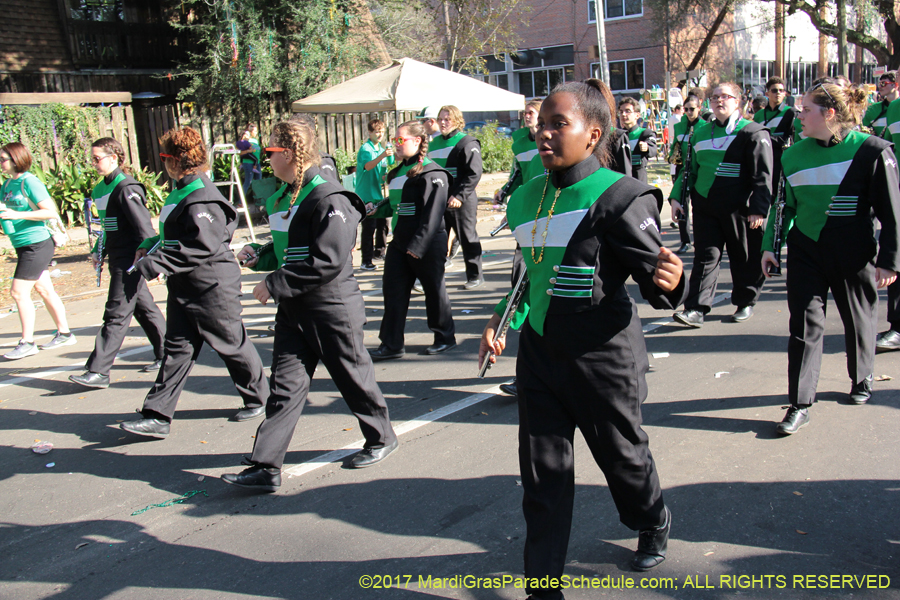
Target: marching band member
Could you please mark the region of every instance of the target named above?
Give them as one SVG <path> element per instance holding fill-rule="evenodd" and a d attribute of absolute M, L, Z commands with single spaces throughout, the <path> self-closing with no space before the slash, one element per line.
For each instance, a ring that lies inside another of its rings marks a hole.
<path fill-rule="evenodd" d="M 127 273 L 140 243 L 155 234 L 147 207 L 144 187 L 128 174 L 124 148 L 116 139 L 107 137 L 93 142 L 91 150 L 91 163 L 102 178 L 91 194 L 104 229 L 90 256 L 96 269 L 101 269 L 105 253 L 109 258 L 109 288 L 102 325 L 96 337 L 94 350 L 89 357 L 83 374 L 69 376 L 71 381 L 90 388 L 108 388 L 110 381 L 110 370 L 127 333 L 132 316 L 139 322 L 154 350 L 155 361 L 143 368 L 143 372 L 159 371 L 164 354 L 165 320 L 144 280 L 138 272 Z"/>
<path fill-rule="evenodd" d="M 524 496 L 523 507 L 527 528 L 525 547 L 525 578 L 562 577 L 572 519 L 574 484 L 573 436 L 578 427 L 604 473 L 623 524 L 640 532 L 638 547 L 631 564 L 638 571 L 650 570 L 665 559 L 671 514 L 664 503 L 647 436 L 641 427 L 641 403 L 647 396 L 645 377 L 649 367 L 636 306 L 624 287 L 629 276 L 637 282 L 643 296 L 657 309 L 678 306 L 685 290 L 681 259 L 660 245 L 658 203 L 663 200 L 658 190 L 602 167 L 606 160 L 612 112 L 598 80 L 560 84 L 545 100 L 541 108 L 537 141 L 542 161 L 549 174 L 526 183 L 510 198 L 508 220 L 523 250 L 529 283 L 515 319 L 523 323 L 516 368 L 519 406 L 519 456 Z M 500 304 L 483 332 L 479 361 L 489 352 L 502 353 L 506 339 L 493 340 L 506 302 Z M 531 588 L 527 590 L 535 599 L 562 599 L 562 590 Z"/>
<path fill-rule="evenodd" d="M 647 183 L 648 179 L 646 170 L 649 159 L 657 156 L 657 141 L 654 133 L 651 129 L 639 127 L 637 123 L 640 113 L 640 105 L 634 98 L 626 97 L 618 103 L 618 114 L 622 128 L 627 132 L 632 162 L 632 176 L 642 182 Z"/>
<path fill-rule="evenodd" d="M 772 149 L 768 132 L 761 125 L 742 118 L 740 110 L 741 91 L 736 84 L 729 82 L 718 85 L 710 96 L 715 119 L 696 125 L 691 141 L 691 165 L 684 168 L 673 186 L 673 195 L 682 188 L 681 177 L 691 176 L 691 201 L 693 212 L 694 258 L 684 310 L 673 315 L 676 321 L 695 328 L 702 327 L 705 315 L 711 310 L 723 249 L 727 249 L 733 283 L 732 302 L 737 308 L 731 320 L 735 322 L 743 322 L 751 318 L 765 278 L 759 261 L 765 216 L 772 202 L 771 187 Z"/>
<path fill-rule="evenodd" d="M 221 476 L 226 483 L 272 492 L 281 485 L 281 467 L 308 395 L 310 383 L 319 361 L 324 364 L 345 401 L 358 420 L 365 439 L 364 449 L 351 460 L 352 467 L 363 468 L 381 461 L 399 446 L 391 425 L 387 405 L 376 382 L 372 362 L 364 347 L 365 304 L 353 274 L 352 255 L 358 225 L 365 213 L 365 206 L 356 195 L 324 179 L 318 167 L 320 159 L 314 131 L 305 123 L 290 121 L 276 124 L 266 151 L 275 174 L 284 184 L 266 203 L 272 230 L 272 246 L 262 253 L 259 245 L 247 245 L 237 254 L 246 266 L 262 271 L 274 270 L 254 288 L 253 295 L 264 305 L 271 299 L 277 303 L 270 395 L 266 405 L 266 418 L 258 428 L 248 468 L 239 473 Z"/>
<path fill-rule="evenodd" d="M 680 163 L 672 165 L 673 171 L 672 175 L 673 183 L 678 180 L 678 176 L 682 171 L 689 152 L 688 145 L 691 137 L 697 125 L 703 121 L 700 116 L 700 99 L 695 96 L 688 96 L 683 106 L 684 115 L 673 127 L 673 136 L 670 154 L 670 160 L 674 160 L 676 153 L 680 154 Z M 676 250 L 676 254 L 683 254 L 692 251 L 690 228 L 690 198 L 681 197 L 684 182 L 682 180 L 682 188 L 673 189 L 673 195 L 678 194 L 677 199 L 670 197 L 671 215 L 672 221 L 678 223 L 681 246 Z"/>
<path fill-rule="evenodd" d="M 200 133 L 190 127 L 167 131 L 160 141 L 165 168 L 175 184 L 160 214 L 159 237 L 143 241 L 135 256 L 135 267 L 145 279 L 151 280 L 162 274 L 167 275 L 167 330 L 164 344 L 165 357 L 155 383 L 145 399 L 139 420 L 121 423 L 121 429 L 138 435 L 156 438 L 167 438 L 180 394 L 204 344 L 209 344 L 223 360 L 245 405 L 231 418 L 236 422 L 262 417 L 269 391 L 262 362 L 247 334 L 241 316 L 240 268 L 229 246 L 238 222 L 238 213 L 205 174 L 207 168 L 207 152 Z M 158 251 L 149 254 L 147 248 L 159 242 Z"/>
<path fill-rule="evenodd" d="M 788 390 L 790 405 L 776 433 L 790 435 L 809 423 L 809 410 L 815 398 L 823 351 L 827 295 L 830 290 L 844 324 L 848 371 L 852 385 L 848 400 L 853 404 L 865 404 L 872 394 L 875 345 L 877 289 L 893 283 L 900 265 L 900 234 L 896 223 L 900 214 L 900 182 L 896 159 L 888 141 L 856 131 L 867 95 L 861 89 L 825 83 L 812 87 L 804 98 L 800 116 L 807 138 L 785 151 L 783 165 L 787 183 L 784 224 L 791 227 L 787 237 L 791 255 L 787 267 L 787 289 L 790 314 L 790 335 L 788 347 Z M 765 273 L 770 265 L 777 264 L 773 253 L 775 218 L 769 218 L 761 267 Z M 875 240 L 875 218 L 881 223 L 881 235 Z"/>

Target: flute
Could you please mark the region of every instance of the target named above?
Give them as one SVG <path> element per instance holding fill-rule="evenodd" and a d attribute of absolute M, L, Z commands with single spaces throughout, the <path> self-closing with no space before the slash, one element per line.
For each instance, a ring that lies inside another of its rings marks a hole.
<path fill-rule="evenodd" d="M 511 294 L 505 310 L 501 318 L 500 325 L 492 342 L 492 346 L 501 338 L 506 334 L 516 310 L 524 294 L 528 281 L 527 274 L 527 270 L 523 268 L 521 273 Z M 486 355 L 478 373 L 478 378 L 484 378 L 487 371 L 492 365 L 490 358 L 496 356 L 492 349 Z"/>
<path fill-rule="evenodd" d="M 162 240 L 158 241 L 148 250 L 147 255 L 152 254 L 158 250 L 162 243 Z M 131 274 L 135 271 L 137 267 L 137 263 L 136 263 L 127 269 L 126 273 Z M 139 262 L 146 257 L 142 257 L 137 261 Z"/>
<path fill-rule="evenodd" d="M 101 287 L 101 282 L 103 267 L 103 261 L 104 243 L 105 233 L 102 231 L 98 239 L 97 254 L 98 252 L 98 263 L 96 267 L 96 281 L 97 287 Z"/>
<path fill-rule="evenodd" d="M 495 236 L 501 231 L 509 226 L 508 221 L 508 219 L 504 218 L 503 222 L 496 228 L 494 229 L 490 232 L 490 236 L 493 237 Z"/>

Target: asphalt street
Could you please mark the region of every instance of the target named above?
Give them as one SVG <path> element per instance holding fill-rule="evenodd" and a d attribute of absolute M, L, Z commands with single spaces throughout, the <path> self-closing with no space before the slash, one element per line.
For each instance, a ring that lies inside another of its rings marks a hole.
<path fill-rule="evenodd" d="M 287 458 L 283 485 L 275 495 L 256 495 L 222 483 L 220 474 L 239 471 L 242 456 L 249 455 L 258 422 L 228 422 L 241 403 L 219 357 L 205 348 L 183 393 L 169 439 L 149 442 L 122 432 L 117 423 L 133 418 L 155 376 L 138 372 L 152 357 L 136 323 L 113 370 L 110 389 L 91 391 L 68 382 L 88 357 L 102 317 L 103 296 L 66 303 L 79 343 L 0 366 L 0 599 L 184 599 L 261 598 L 361 600 L 391 598 L 521 599 L 523 523 L 517 456 L 516 399 L 500 394 L 496 386 L 513 378 L 517 333 L 510 334 L 510 349 L 482 381 L 476 378 L 478 339 L 495 303 L 508 291 L 513 240 L 509 233 L 486 238 L 499 221 L 483 220 L 486 286 L 466 292 L 461 259 L 446 274 L 460 347 L 440 357 L 420 354 L 433 341 L 425 323 L 423 296 L 413 296 L 404 359 L 375 364 L 401 445 L 384 463 L 363 471 L 345 468 L 348 456 L 362 445 L 359 429 L 324 368 L 319 368 Z M 829 312 L 823 367 L 810 425 L 788 439 L 773 434 L 787 403 L 787 312 L 784 278 L 768 283 L 752 320 L 731 324 L 730 277 L 726 268 L 720 277 L 719 302 L 701 330 L 687 329 L 637 297 L 652 365 L 643 416 L 673 522 L 668 559 L 654 571 L 641 575 L 628 570 L 637 535 L 620 524 L 603 477 L 579 435 L 576 447 L 576 506 L 566 570 L 574 586 L 566 598 L 900 598 L 900 353 L 878 355 L 874 398 L 865 406 L 849 406 L 842 324 L 835 309 Z M 266 366 L 271 363 L 273 306 L 260 306 L 249 292 L 262 275 L 244 274 L 244 320 Z M 356 271 L 367 305 L 366 344 L 375 348 L 383 304 L 380 266 L 376 272 Z M 0 317 L 0 345 L 9 349 L 19 340 L 17 316 Z M 38 309 L 38 336 L 47 341 L 54 329 L 45 309 Z M 665 245 L 677 248 L 677 232 L 663 225 Z M 31 452 L 37 440 L 54 444 L 49 455 Z M 165 286 L 154 286 L 153 293 L 164 309 Z"/>

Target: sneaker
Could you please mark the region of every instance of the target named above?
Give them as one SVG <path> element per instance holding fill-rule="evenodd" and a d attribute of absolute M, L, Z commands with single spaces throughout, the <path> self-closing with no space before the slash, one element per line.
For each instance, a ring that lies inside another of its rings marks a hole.
<path fill-rule="evenodd" d="M 372 262 L 369 262 L 362 264 L 360 268 L 364 271 L 373 271 L 377 268 L 375 266 Z"/>
<path fill-rule="evenodd" d="M 420 295 L 425 293 L 422 285 L 418 280 L 414 283 L 413 290 L 412 288 L 413 293 L 420 294 Z"/>
<path fill-rule="evenodd" d="M 26 342 L 21 339 L 17 346 L 12 350 L 4 355 L 4 358 L 11 360 L 15 360 L 30 356 L 38 353 L 38 348 L 34 342 Z"/>
<path fill-rule="evenodd" d="M 48 350 L 63 346 L 76 344 L 77 340 L 73 333 L 62 334 L 57 331 L 54 337 L 47 343 L 39 346 L 41 350 Z"/>

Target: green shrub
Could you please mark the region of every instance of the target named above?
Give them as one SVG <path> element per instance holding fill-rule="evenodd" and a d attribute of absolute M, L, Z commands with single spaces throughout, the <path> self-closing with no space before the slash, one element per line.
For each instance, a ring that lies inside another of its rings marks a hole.
<path fill-rule="evenodd" d="M 356 155 L 348 152 L 342 148 L 337 148 L 332 155 L 335 160 L 337 171 L 337 175 L 339 180 L 345 175 L 347 174 L 347 168 L 356 165 Z"/>
<path fill-rule="evenodd" d="M 140 183 L 144 185 L 146 192 L 147 207 L 151 214 L 155 216 L 158 215 L 169 193 L 169 186 L 166 184 L 161 185 L 159 182 L 160 174 L 151 171 L 145 168 L 138 171 L 133 171 L 132 176 Z"/>
<path fill-rule="evenodd" d="M 86 170 L 79 166 L 64 164 L 51 171 L 45 171 L 36 166 L 32 167 L 31 172 L 44 183 L 51 197 L 55 202 L 63 222 L 69 227 L 84 224 L 84 198 L 89 197 L 96 182 L 97 173 L 92 170 Z"/>
<path fill-rule="evenodd" d="M 488 122 L 485 127 L 477 128 L 468 133 L 481 142 L 481 153 L 484 173 L 489 173 L 508 171 L 511 167 L 514 157 L 512 151 L 512 139 L 497 132 L 497 122 Z"/>

